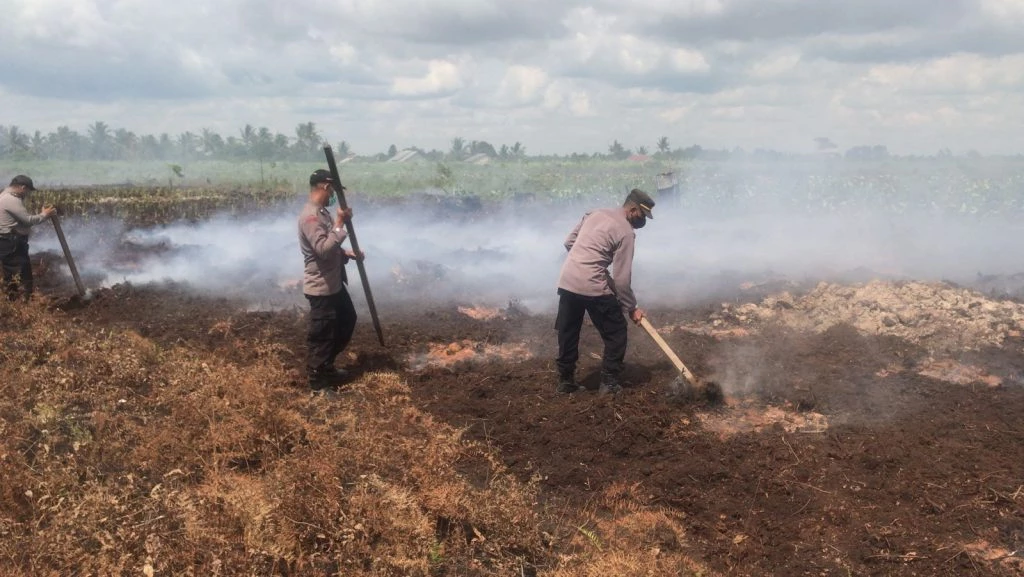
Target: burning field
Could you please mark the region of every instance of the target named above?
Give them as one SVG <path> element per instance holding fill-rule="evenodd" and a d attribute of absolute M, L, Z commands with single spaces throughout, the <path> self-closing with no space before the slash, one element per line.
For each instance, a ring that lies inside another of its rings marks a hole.
<path fill-rule="evenodd" d="M 459 270 L 439 266 L 389 267 L 375 280 L 387 348 L 380 347 L 364 310 L 345 361 L 355 378 L 336 394 L 310 396 L 301 377 L 306 311 L 294 297 L 290 306 L 256 307 L 236 294 L 216 294 L 169 281 L 93 283 L 87 299 L 77 298 L 57 252 L 42 250 L 33 256 L 44 298 L 30 305 L 0 303 L 3 336 L 0 414 L 0 567 L 5 574 L 290 575 L 1020 575 L 1024 566 L 1024 304 L 953 283 L 880 280 L 807 284 L 736 278 L 726 299 L 649 307 L 650 320 L 694 373 L 721 384 L 726 400 L 718 405 L 667 396 L 675 369 L 644 331 L 631 326 L 624 395 L 610 399 L 596 394 L 601 343 L 592 326 L 583 329 L 581 376 L 586 390 L 572 395 L 554 394 L 552 315 L 519 302 L 497 303 L 452 292 L 445 301 L 410 298 L 409 284 L 422 295 Z M 131 240 L 112 252 L 123 271 L 174 252 L 173 246 Z M 260 289 L 295 296 L 296 286 L 283 281 Z"/>

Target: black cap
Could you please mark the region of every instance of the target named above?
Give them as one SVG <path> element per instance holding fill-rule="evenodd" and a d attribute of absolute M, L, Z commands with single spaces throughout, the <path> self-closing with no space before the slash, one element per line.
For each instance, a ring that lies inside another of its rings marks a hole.
<path fill-rule="evenodd" d="M 646 217 L 653 219 L 652 209 L 655 205 L 655 201 L 645 192 L 639 189 L 634 188 L 628 195 L 626 199 L 627 203 L 633 203 L 640 207 Z"/>
<path fill-rule="evenodd" d="M 10 181 L 10 186 L 25 186 L 27 191 L 32 191 L 36 190 L 34 186 L 33 182 L 31 178 L 25 175 L 17 175 Z"/>
<path fill-rule="evenodd" d="M 324 169 L 317 169 L 310 175 L 309 179 L 309 183 L 311 187 L 324 182 L 334 182 L 330 172 Z"/>

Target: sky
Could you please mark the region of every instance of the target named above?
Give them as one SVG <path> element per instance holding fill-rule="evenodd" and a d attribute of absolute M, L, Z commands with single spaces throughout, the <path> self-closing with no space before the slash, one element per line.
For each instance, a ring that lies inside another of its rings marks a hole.
<path fill-rule="evenodd" d="M 0 0 L 0 124 L 47 132 L 63 124 L 82 131 L 96 119 L 141 133 L 213 130 L 232 135 L 247 123 L 290 134 L 299 122 L 314 121 L 329 142 L 347 141 L 358 154 L 382 153 L 390 145 L 447 149 L 453 137 L 503 144 L 522 143 L 530 155 L 604 152 L 615 139 L 627 146 L 653 149 L 662 135 L 675 147 L 770 149 L 792 152 L 814 152 L 816 138 L 827 137 L 840 148 L 882 144 L 895 154 L 933 154 L 941 148 L 995 154 L 1021 153 L 1024 119 L 1024 0 L 517 0 L 189 0 Z"/>

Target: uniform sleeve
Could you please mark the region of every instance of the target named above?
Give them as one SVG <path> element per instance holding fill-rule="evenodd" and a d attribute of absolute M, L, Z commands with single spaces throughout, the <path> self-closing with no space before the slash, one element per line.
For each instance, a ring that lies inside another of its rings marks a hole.
<path fill-rule="evenodd" d="M 31 227 L 44 221 L 46 219 L 42 214 L 30 215 L 22 202 L 10 202 L 5 209 L 8 214 L 21 226 Z"/>
<path fill-rule="evenodd" d="M 300 229 L 301 233 L 308 241 L 315 255 L 319 258 L 323 259 L 331 257 L 335 252 L 342 250 L 340 244 L 347 236 L 345 229 L 341 229 L 341 233 L 335 232 L 332 228 L 323 225 L 316 216 L 312 215 L 307 217 L 300 222 Z"/>
<path fill-rule="evenodd" d="M 612 264 L 612 279 L 614 292 L 623 309 L 627 314 L 631 314 L 637 307 L 637 302 L 631 286 L 632 268 L 635 244 L 635 234 L 627 234 L 622 240 L 613 257 Z"/>
<path fill-rule="evenodd" d="M 566 251 L 570 251 L 576 240 L 583 223 L 589 215 L 591 213 L 588 213 L 583 216 L 579 222 L 566 238 L 564 244 Z"/>

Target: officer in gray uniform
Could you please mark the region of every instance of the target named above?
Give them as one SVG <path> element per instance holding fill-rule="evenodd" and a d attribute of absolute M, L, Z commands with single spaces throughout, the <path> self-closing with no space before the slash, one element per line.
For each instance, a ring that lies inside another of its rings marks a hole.
<path fill-rule="evenodd" d="M 346 289 L 347 277 L 344 266 L 350 259 L 364 258 L 340 246 L 347 236 L 345 221 L 351 218 L 353 213 L 351 208 L 338 209 L 333 221 L 327 208 L 335 202 L 334 183 L 329 170 L 317 169 L 309 178 L 310 189 L 309 198 L 298 217 L 298 231 L 299 243 L 304 262 L 303 292 L 310 305 L 310 322 L 307 337 L 307 375 L 310 388 L 315 391 L 339 384 L 347 378 L 347 371 L 334 366 L 336 358 L 348 345 L 353 334 L 357 316 L 351 299 Z"/>
<path fill-rule="evenodd" d="M 40 214 L 30 215 L 23 202 L 27 195 L 36 190 L 31 178 L 25 175 L 17 175 L 11 180 L 10 185 L 0 192 L 0 263 L 2 263 L 4 286 L 10 300 L 16 300 L 20 288 L 26 301 L 31 297 L 33 290 L 33 280 L 31 264 L 29 257 L 29 236 L 31 227 L 46 221 L 55 213 L 56 209 L 50 206 L 45 206 Z"/>
<path fill-rule="evenodd" d="M 579 353 L 578 346 L 584 315 L 588 313 L 604 344 L 604 350 L 599 393 L 614 394 L 621 392 L 620 376 L 627 345 L 627 317 L 639 324 L 645 313 L 639 308 L 631 286 L 631 279 L 635 240 L 635 229 L 642 228 L 651 215 L 655 203 L 648 194 L 635 188 L 628 195 L 622 207 L 599 209 L 586 213 L 564 242 L 568 254 L 562 268 L 558 284 L 559 304 L 555 327 L 557 331 L 559 351 L 556 363 L 559 374 L 557 393 L 573 393 L 579 388 L 574 376 Z"/>

